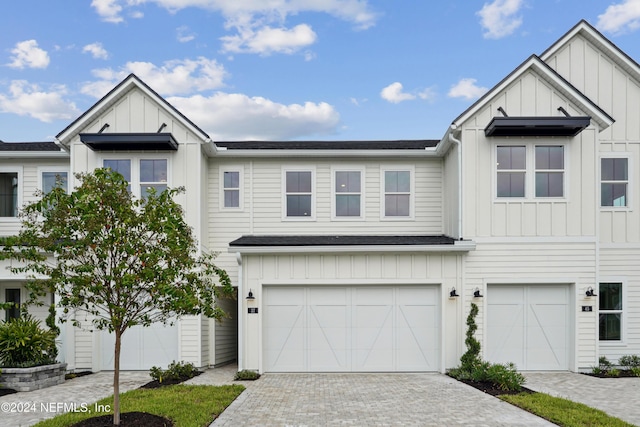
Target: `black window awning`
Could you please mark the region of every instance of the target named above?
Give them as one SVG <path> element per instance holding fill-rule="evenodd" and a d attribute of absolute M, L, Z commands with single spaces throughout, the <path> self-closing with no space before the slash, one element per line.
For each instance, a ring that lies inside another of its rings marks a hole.
<path fill-rule="evenodd" d="M 512 136 L 564 136 L 568 137 L 575 136 L 587 127 L 590 123 L 592 117 L 586 116 L 564 117 L 560 116 L 538 117 L 498 117 L 493 118 L 489 123 L 485 129 L 485 136 L 489 137 Z"/>
<path fill-rule="evenodd" d="M 94 151 L 101 151 L 106 150 L 113 151 L 150 150 L 154 151 L 163 150 L 167 150 L 176 151 L 178 148 L 178 144 L 171 133 L 81 133 L 80 138 L 82 142 Z"/>

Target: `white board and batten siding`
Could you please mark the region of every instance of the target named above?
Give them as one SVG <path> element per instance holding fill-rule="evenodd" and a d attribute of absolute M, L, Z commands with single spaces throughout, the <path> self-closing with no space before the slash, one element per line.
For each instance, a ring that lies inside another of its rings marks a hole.
<path fill-rule="evenodd" d="M 248 302 L 243 300 L 243 368 L 267 371 L 441 371 L 446 367 L 453 367 L 460 356 L 460 344 L 454 335 L 461 327 L 461 306 L 458 300 L 448 300 L 449 288 L 461 286 L 462 255 L 411 253 L 387 254 L 364 253 L 358 254 L 319 254 L 245 255 L 243 259 L 243 290 L 252 289 L 259 312 L 255 314 L 247 314 Z M 322 334 L 325 340 L 317 339 Z"/>

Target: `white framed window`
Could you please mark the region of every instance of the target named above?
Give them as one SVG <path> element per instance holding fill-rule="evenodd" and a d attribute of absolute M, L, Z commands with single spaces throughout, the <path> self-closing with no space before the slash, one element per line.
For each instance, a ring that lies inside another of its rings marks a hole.
<path fill-rule="evenodd" d="M 220 208 L 226 210 L 242 210 L 243 206 L 243 196 L 242 192 L 243 182 L 243 167 L 224 167 L 220 169 Z"/>
<path fill-rule="evenodd" d="M 355 220 L 364 218 L 364 196 L 363 192 L 364 172 L 361 168 L 337 168 L 332 170 L 332 218 L 342 220 Z"/>
<path fill-rule="evenodd" d="M 134 158 L 115 156 L 103 157 L 101 167 L 109 168 L 121 174 L 129 183 L 128 190 L 138 197 L 145 198 L 149 193 L 149 189 L 154 188 L 158 194 L 167 189 L 170 181 L 169 172 L 169 160 L 165 157 L 145 156 L 147 155 Z"/>
<path fill-rule="evenodd" d="M 69 172 L 67 167 L 38 167 L 38 187 L 44 194 L 48 194 L 52 189 L 59 185 L 63 188 L 65 192 L 69 192 Z"/>
<path fill-rule="evenodd" d="M 381 204 L 382 208 L 381 215 L 381 219 L 391 219 L 396 220 L 409 219 L 413 219 L 414 201 L 414 171 L 413 167 L 383 167 L 381 170 L 381 181 L 382 199 Z"/>
<path fill-rule="evenodd" d="M 23 182 L 23 170 L 21 166 L 17 166 L 15 167 L 0 167 L 0 219 L 5 220 L 17 220 L 18 212 L 19 209 L 22 204 Z"/>
<path fill-rule="evenodd" d="M 628 198 L 629 192 L 630 176 L 629 157 L 602 157 L 600 161 L 600 175 L 601 181 L 600 196 L 601 200 L 600 207 L 617 208 L 626 208 L 630 207 Z"/>
<path fill-rule="evenodd" d="M 624 315 L 623 290 L 623 282 L 603 282 L 599 284 L 599 292 L 598 296 L 599 302 L 599 340 L 602 342 L 621 342 L 623 339 Z"/>
<path fill-rule="evenodd" d="M 566 198 L 566 146 L 562 145 L 540 144 L 532 144 L 504 145 L 496 145 L 495 156 L 495 198 L 500 199 L 559 199 Z"/>
<path fill-rule="evenodd" d="M 13 303 L 12 307 L 5 309 L 5 315 L 4 320 L 7 321 L 19 318 L 21 309 L 20 307 L 21 301 L 21 288 L 13 286 L 9 287 L 9 286 L 3 289 L 4 298 L 2 302 L 5 303 Z"/>
<path fill-rule="evenodd" d="M 283 219 L 292 220 L 315 220 L 315 200 L 314 196 L 315 180 L 315 170 L 308 168 L 285 168 L 283 172 Z"/>

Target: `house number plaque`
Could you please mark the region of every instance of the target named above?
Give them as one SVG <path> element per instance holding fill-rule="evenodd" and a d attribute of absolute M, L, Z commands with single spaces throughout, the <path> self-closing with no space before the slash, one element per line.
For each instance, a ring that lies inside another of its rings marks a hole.
<path fill-rule="evenodd" d="M 258 308 L 256 307 L 249 307 L 248 309 L 248 313 L 251 314 L 257 314 L 258 312 Z"/>
<path fill-rule="evenodd" d="M 582 306 L 582 312 L 593 312 L 593 306 Z"/>

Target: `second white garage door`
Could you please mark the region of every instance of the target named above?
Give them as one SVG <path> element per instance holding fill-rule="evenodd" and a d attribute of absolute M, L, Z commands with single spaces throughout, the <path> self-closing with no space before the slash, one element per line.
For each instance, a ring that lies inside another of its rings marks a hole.
<path fill-rule="evenodd" d="M 341 371 L 368 372 L 403 371 L 435 371 L 439 369 L 439 339 L 440 323 L 439 319 L 438 288 L 434 286 L 387 286 L 317 287 L 269 286 L 264 288 L 263 347 L 263 369 L 267 372 L 337 372 Z"/>
<path fill-rule="evenodd" d="M 489 285 L 487 292 L 487 343 L 486 356 L 489 361 L 496 363 L 514 362 L 519 370 L 567 370 L 569 366 L 570 347 L 569 287 L 565 285 Z"/>

